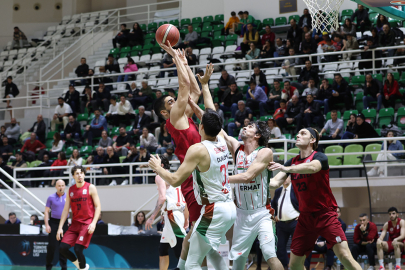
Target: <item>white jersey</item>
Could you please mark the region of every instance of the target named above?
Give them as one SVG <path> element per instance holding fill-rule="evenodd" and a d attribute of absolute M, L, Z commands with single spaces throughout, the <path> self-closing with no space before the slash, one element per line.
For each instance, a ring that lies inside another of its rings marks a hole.
<path fill-rule="evenodd" d="M 217 141 L 215 142 L 205 140 L 201 142 L 207 148 L 211 160 L 209 169 L 205 172 L 199 172 L 196 168 L 193 172 L 193 187 L 196 200 L 199 205 L 206 205 L 217 202 L 226 202 L 232 200 L 232 194 L 229 182 L 228 169 L 228 149 L 224 138 L 217 136 Z"/>
<path fill-rule="evenodd" d="M 166 189 L 166 210 L 178 210 L 182 211 L 184 210 L 186 205 L 185 200 L 181 191 L 181 187 L 180 186 L 175 188 L 171 186 L 170 185 L 168 189 Z"/>
<path fill-rule="evenodd" d="M 266 169 L 265 169 L 255 178 L 249 183 L 241 183 L 235 184 L 235 201 L 236 205 L 239 209 L 248 210 L 253 210 L 265 207 L 266 205 L 270 203 L 270 197 L 269 186 L 271 173 Z M 246 154 L 244 151 L 244 145 L 241 145 L 236 155 L 235 174 L 245 173 L 256 158 L 258 153 L 260 149 L 265 147 L 259 147 L 253 151 L 250 155 L 246 156 Z"/>

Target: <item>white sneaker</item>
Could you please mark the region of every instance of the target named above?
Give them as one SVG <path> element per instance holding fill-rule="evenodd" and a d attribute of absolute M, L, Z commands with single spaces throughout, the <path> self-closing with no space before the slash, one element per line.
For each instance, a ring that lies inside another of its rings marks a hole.
<path fill-rule="evenodd" d="M 86 267 L 82 270 L 88 270 L 89 268 L 89 264 L 86 264 Z"/>
<path fill-rule="evenodd" d="M 43 185 L 40 185 L 37 187 L 42 188 L 43 188 Z"/>
<path fill-rule="evenodd" d="M 121 184 L 122 185 L 128 185 L 129 181 L 128 180 L 124 180 Z"/>
<path fill-rule="evenodd" d="M 371 170 L 367 172 L 367 174 L 369 177 L 376 176 L 378 173 L 376 169 L 374 168 L 371 169 Z"/>
<path fill-rule="evenodd" d="M 117 185 L 116 180 L 112 180 L 112 182 L 108 185 L 111 186 L 116 186 Z"/>
<path fill-rule="evenodd" d="M 369 266 L 368 270 L 374 270 L 374 266 Z"/>

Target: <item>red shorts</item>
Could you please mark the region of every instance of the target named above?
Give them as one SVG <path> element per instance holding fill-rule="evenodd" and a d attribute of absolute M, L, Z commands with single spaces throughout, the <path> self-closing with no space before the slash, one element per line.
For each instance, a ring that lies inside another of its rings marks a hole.
<path fill-rule="evenodd" d="M 194 192 L 192 189 L 191 192 L 189 192 L 186 194 L 183 193 L 183 195 L 187 204 L 187 206 L 189 213 L 189 221 L 190 223 L 194 222 L 198 220 L 200 216 L 202 205 L 199 205 L 196 200 L 195 197 Z"/>
<path fill-rule="evenodd" d="M 63 237 L 62 242 L 67 244 L 71 246 L 71 247 L 75 245 L 76 244 L 82 245 L 87 249 L 90 243 L 91 238 L 93 234 L 89 234 L 88 231 L 89 224 L 84 224 L 79 222 L 75 222 L 73 221 L 71 225 L 66 232 Z"/>
<path fill-rule="evenodd" d="M 394 252 L 394 248 L 392 244 L 392 241 L 387 241 L 388 248 L 389 249 L 385 252 L 389 254 L 389 253 Z M 405 245 L 405 240 L 401 241 L 399 242 L 403 242 Z"/>
<path fill-rule="evenodd" d="M 337 213 L 333 211 L 327 211 L 329 212 L 317 213 L 301 213 L 298 220 L 292 240 L 291 249 L 290 247 L 292 253 L 297 256 L 308 256 L 312 252 L 314 244 L 318 237 L 321 236 L 326 239 L 328 249 L 332 249 L 335 244 L 343 241 L 347 241 L 345 234 L 337 217 Z"/>

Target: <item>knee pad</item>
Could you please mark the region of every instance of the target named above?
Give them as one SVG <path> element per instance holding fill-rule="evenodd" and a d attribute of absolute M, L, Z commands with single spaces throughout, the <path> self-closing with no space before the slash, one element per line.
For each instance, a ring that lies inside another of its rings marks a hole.
<path fill-rule="evenodd" d="M 276 257 L 277 257 L 274 243 L 275 241 L 275 239 L 274 239 L 270 242 L 266 243 L 262 245 L 261 246 L 262 253 L 265 260 L 266 261 L 271 258 Z"/>
<path fill-rule="evenodd" d="M 59 247 L 60 254 L 61 253 L 63 253 L 69 250 L 70 249 L 70 245 L 67 244 L 62 242 Z"/>
<path fill-rule="evenodd" d="M 170 245 L 169 243 L 160 243 L 159 246 L 159 256 L 167 256 L 169 255 L 169 251 Z"/>
<path fill-rule="evenodd" d="M 74 250 L 76 254 L 83 254 L 84 246 L 82 245 L 77 244 L 74 246 Z"/>

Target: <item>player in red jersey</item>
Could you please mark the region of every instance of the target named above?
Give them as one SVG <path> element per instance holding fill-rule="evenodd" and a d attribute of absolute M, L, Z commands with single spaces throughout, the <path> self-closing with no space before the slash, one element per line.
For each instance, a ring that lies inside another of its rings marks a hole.
<path fill-rule="evenodd" d="M 61 217 L 58 230 L 56 237 L 58 241 L 63 237 L 60 247 L 60 253 L 62 254 L 68 259 L 79 269 L 84 269 L 88 270 L 89 266 L 86 262 L 83 252 L 84 249 L 88 248 L 93 233 L 96 227 L 97 222 L 101 212 L 101 207 L 99 197 L 95 186 L 84 181 L 86 169 L 81 166 L 74 166 L 71 170 L 76 184 L 70 187 L 63 211 Z M 64 235 L 63 234 L 63 225 L 68 216 L 70 207 L 72 211 L 72 223 Z M 69 250 L 73 245 L 76 255 Z"/>
<path fill-rule="evenodd" d="M 388 213 L 390 217 L 390 220 L 384 224 L 382 233 L 381 234 L 377 241 L 377 253 L 378 259 L 380 266 L 380 270 L 385 270 L 384 265 L 384 252 L 390 253 L 394 251 L 396 262 L 395 270 L 401 270 L 401 251 L 404 247 L 405 231 L 405 220 L 398 218 L 398 210 L 394 207 L 388 208 Z M 383 241 L 386 235 L 387 230 L 389 234 L 388 241 Z"/>
<path fill-rule="evenodd" d="M 169 96 L 165 95 L 156 100 L 154 106 L 154 110 L 156 114 L 166 120 L 166 126 L 170 134 L 176 145 L 175 153 L 182 164 L 188 148 L 193 145 L 201 142 L 201 138 L 198 128 L 191 118 L 194 113 L 192 109 L 188 104 L 189 95 L 193 101 L 197 103 L 201 93 L 200 89 L 193 73 L 188 64 L 184 53 L 179 50 L 175 50 L 170 46 L 160 45 L 165 51 L 172 56 L 178 72 L 179 88 L 177 100 Z M 185 182 L 181 185 L 182 192 L 185 198 L 189 214 L 189 219 L 192 225 L 196 222 L 200 215 L 201 210 L 201 206 L 196 202 L 193 189 L 193 182 L 191 174 Z M 208 81 L 213 72 L 213 65 L 207 66 L 206 74 L 199 78 L 202 85 L 204 98 L 208 97 L 211 98 L 212 107 L 205 105 L 208 108 L 214 109 L 212 99 L 208 87 Z M 191 225 L 190 231 L 183 241 L 182 252 L 179 260 L 178 267 L 180 270 L 184 270 L 188 252 L 190 235 L 193 230 Z M 223 263 L 222 257 L 214 251 L 215 254 L 209 254 L 210 260 L 216 269 L 223 266 L 216 265 L 216 262 Z M 202 267 L 206 267 L 205 259 Z"/>
<path fill-rule="evenodd" d="M 300 149 L 300 154 L 289 160 L 283 165 L 274 162 L 270 162 L 269 171 L 281 170 L 278 174 L 270 180 L 270 187 L 275 188 L 280 187 L 290 174 L 294 191 L 299 200 L 299 208 L 300 214 L 293 237 L 291 247 L 290 268 L 293 270 L 304 270 L 304 262 L 306 257 L 312 252 L 313 246 L 319 235 L 326 239 L 328 249 L 332 249 L 336 255 L 345 267 L 350 270 L 361 270 L 360 266 L 353 258 L 350 251 L 345 234 L 337 217 L 337 204 L 330 187 L 329 178 L 329 169 L 328 160 L 325 154 L 316 151 L 319 140 L 319 134 L 315 129 L 309 128 L 305 128 L 300 130 L 297 136 L 296 146 Z"/>

